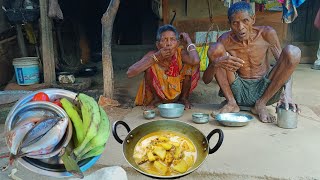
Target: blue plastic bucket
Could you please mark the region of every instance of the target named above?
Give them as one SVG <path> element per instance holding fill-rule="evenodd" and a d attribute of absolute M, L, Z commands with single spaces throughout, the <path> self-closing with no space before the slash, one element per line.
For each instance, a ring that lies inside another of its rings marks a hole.
<path fill-rule="evenodd" d="M 38 57 L 24 57 L 20 58 L 15 58 L 13 61 L 13 66 L 14 66 L 17 83 L 20 85 L 28 85 L 35 84 L 39 83 L 39 66 Z"/>

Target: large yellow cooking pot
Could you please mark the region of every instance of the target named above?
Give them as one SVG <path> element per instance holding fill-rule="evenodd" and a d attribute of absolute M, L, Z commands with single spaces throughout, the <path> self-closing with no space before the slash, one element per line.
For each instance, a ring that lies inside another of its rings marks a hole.
<path fill-rule="evenodd" d="M 143 124 L 139 126 L 132 130 L 130 128 L 125 122 L 121 121 L 116 121 L 113 125 L 112 132 L 114 137 L 119 143 L 123 145 L 123 154 L 128 163 L 135 169 L 139 172 L 145 175 L 156 178 L 176 178 L 184 176 L 192 172 L 198 168 L 202 164 L 209 154 L 216 152 L 220 147 L 223 141 L 224 136 L 221 129 L 215 129 L 210 132 L 207 137 L 200 131 L 198 129 L 187 123 L 175 120 L 158 120 Z M 135 147 L 139 140 L 145 136 L 149 134 L 158 131 L 171 131 L 181 133 L 183 134 L 191 140 L 195 146 L 197 150 L 197 158 L 193 166 L 185 173 L 171 176 L 159 176 L 148 173 L 140 169 L 134 160 L 133 156 Z M 124 140 L 120 139 L 117 133 L 117 126 L 122 125 L 127 129 L 128 133 Z M 219 137 L 218 141 L 214 147 L 212 148 L 209 147 L 209 139 L 216 133 L 218 133 Z"/>

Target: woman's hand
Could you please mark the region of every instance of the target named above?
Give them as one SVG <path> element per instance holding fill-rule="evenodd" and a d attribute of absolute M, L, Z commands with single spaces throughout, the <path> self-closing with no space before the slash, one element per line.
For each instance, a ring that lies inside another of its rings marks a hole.
<path fill-rule="evenodd" d="M 161 66 L 165 68 L 168 68 L 170 65 L 172 58 L 172 57 L 175 53 L 175 50 L 173 48 L 169 47 L 165 47 L 160 49 L 155 53 L 155 55 L 158 60 L 157 64 L 158 63 Z"/>
<path fill-rule="evenodd" d="M 171 61 L 172 56 L 176 53 L 175 52 L 174 48 L 169 47 L 166 47 L 159 49 L 157 53 L 160 55 L 159 60 L 160 61 L 168 60 L 169 58 Z"/>
<path fill-rule="evenodd" d="M 189 44 L 193 43 L 192 42 L 188 34 L 184 32 L 182 32 L 182 34 L 181 32 L 179 36 L 180 40 L 180 43 L 186 48 L 188 45 Z"/>

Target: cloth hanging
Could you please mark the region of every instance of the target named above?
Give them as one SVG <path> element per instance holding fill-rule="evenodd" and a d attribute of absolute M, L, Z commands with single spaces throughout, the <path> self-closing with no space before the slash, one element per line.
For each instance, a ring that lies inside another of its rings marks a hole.
<path fill-rule="evenodd" d="M 297 8 L 307 0 L 284 0 L 283 7 L 283 13 L 282 22 L 287 23 L 291 23 L 295 20 L 298 15 Z"/>
<path fill-rule="evenodd" d="M 224 0 L 224 5 L 225 7 L 229 7 L 233 4 L 237 2 L 244 1 L 242 0 Z"/>
<path fill-rule="evenodd" d="M 48 16 L 51 18 L 56 19 L 63 20 L 63 13 L 58 2 L 58 0 L 49 0 L 49 6 L 48 10 L 49 8 Z"/>

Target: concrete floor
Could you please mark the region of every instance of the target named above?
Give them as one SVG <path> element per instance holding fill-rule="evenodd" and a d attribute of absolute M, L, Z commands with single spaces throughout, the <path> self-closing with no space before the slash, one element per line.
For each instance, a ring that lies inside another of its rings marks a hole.
<path fill-rule="evenodd" d="M 201 179 L 236 180 L 285 179 L 306 179 L 311 180 L 320 179 L 320 145 L 319 141 L 320 133 L 320 117 L 318 116 L 320 111 L 320 82 L 319 84 L 320 71 L 310 69 L 310 65 L 300 65 L 294 73 L 294 83 L 293 87 L 294 99 L 300 106 L 302 112 L 299 116 L 298 129 L 284 129 L 280 128 L 275 124 L 264 124 L 258 121 L 256 118 L 245 127 L 225 127 L 220 125 L 211 118 L 209 124 L 194 124 L 191 120 L 191 113 L 198 112 L 210 113 L 216 107 L 216 104 L 195 104 L 194 108 L 190 110 L 186 110 L 181 118 L 175 119 L 192 124 L 195 127 L 202 131 L 204 135 L 217 128 L 222 129 L 224 133 L 224 141 L 221 147 L 216 153 L 209 155 L 203 164 L 196 171 L 180 179 Z M 103 167 L 117 165 L 125 169 L 129 179 L 137 179 L 141 180 L 150 178 L 140 174 L 131 168 L 122 155 L 122 145 L 117 142 L 111 135 L 107 143 L 105 151 L 99 160 L 86 174 L 93 172 Z M 123 120 L 133 129 L 141 124 L 151 121 L 143 119 L 141 107 L 135 107 L 122 118 L 111 118 L 112 123 L 118 120 Z M 23 179 L 55 179 L 37 175 L 29 171 L 18 165 L 19 172 L 16 174 Z M 0 179 L 8 179 L 9 170 L 0 174 Z M 120 128 L 119 133 L 123 139 L 127 134 L 124 128 Z M 270 112 L 275 113 L 274 106 L 269 107 Z M 212 147 L 216 139 L 212 139 L 210 143 Z M 158 116 L 154 120 L 164 119 Z M 1 125 L 0 132 L 3 132 L 3 125 Z M 3 145 L 3 135 L 0 144 Z M 0 160 L 2 166 L 5 160 Z"/>

